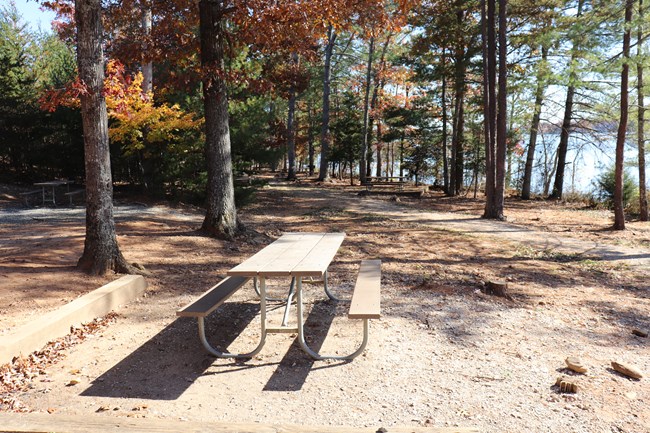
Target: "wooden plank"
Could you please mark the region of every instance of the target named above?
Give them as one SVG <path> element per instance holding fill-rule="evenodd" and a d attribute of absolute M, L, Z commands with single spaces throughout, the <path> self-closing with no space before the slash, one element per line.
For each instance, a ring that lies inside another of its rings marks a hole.
<path fill-rule="evenodd" d="M 211 313 L 222 304 L 233 294 L 251 278 L 249 277 L 236 276 L 238 277 L 228 277 L 202 294 L 199 298 L 176 311 L 177 316 L 184 317 L 205 317 Z"/>
<path fill-rule="evenodd" d="M 314 248 L 292 269 L 292 276 L 301 276 L 322 277 L 326 271 L 341 245 L 345 237 L 345 233 L 326 233 Z"/>
<path fill-rule="evenodd" d="M 260 268 L 258 274 L 261 276 L 275 277 L 280 276 L 295 276 L 294 270 L 308 254 L 318 247 L 319 243 L 327 234 L 323 233 L 288 233 L 284 235 L 293 241 L 293 245 L 281 255 L 279 255 L 272 261 L 266 264 L 264 267 Z"/>
<path fill-rule="evenodd" d="M 228 271 L 226 275 L 233 276 L 256 276 L 259 270 L 283 254 L 291 248 L 296 239 L 296 234 L 292 233 L 290 234 L 285 234 L 275 241 L 261 250 L 257 253 L 237 266 Z"/>
<path fill-rule="evenodd" d="M 182 432 L 187 433 L 376 433 L 382 425 L 356 428 L 352 427 L 326 426 L 276 425 L 253 423 L 244 423 L 181 421 L 170 419 L 136 418 L 120 418 L 109 415 L 70 415 L 27 413 L 0 413 L 0 432 L 25 433 L 174 433 Z M 389 433 L 475 433 L 480 430 L 472 428 L 402 427 L 388 427 L 384 430 Z"/>
<path fill-rule="evenodd" d="M 361 263 L 357 280 L 354 290 L 348 315 L 352 319 L 375 319 L 380 318 L 380 292 L 381 270 L 381 260 L 366 260 Z"/>
<path fill-rule="evenodd" d="M 145 291 L 147 284 L 143 277 L 139 275 L 126 275 L 91 292 L 71 302 L 56 310 L 41 316 L 9 333 L 0 337 L 0 364 L 10 362 L 14 356 L 25 355 L 40 349 L 48 342 L 69 334 L 71 326 L 77 326 L 102 316 L 139 296 Z"/>

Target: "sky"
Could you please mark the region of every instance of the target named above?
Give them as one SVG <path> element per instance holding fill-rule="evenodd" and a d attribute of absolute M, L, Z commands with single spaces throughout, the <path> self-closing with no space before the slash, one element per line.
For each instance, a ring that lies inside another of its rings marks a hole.
<path fill-rule="evenodd" d="M 42 12 L 40 4 L 33 0 L 9 0 L 15 3 L 18 11 L 24 21 L 28 23 L 33 30 L 38 30 L 39 28 L 44 31 L 51 31 L 51 27 L 50 24 L 55 15 L 54 13 L 48 10 Z M 3 3 L 7 0 L 0 0 Z"/>

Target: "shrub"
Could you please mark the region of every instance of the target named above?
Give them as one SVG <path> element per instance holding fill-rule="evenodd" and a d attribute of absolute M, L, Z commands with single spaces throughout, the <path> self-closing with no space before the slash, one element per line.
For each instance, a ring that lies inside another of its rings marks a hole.
<path fill-rule="evenodd" d="M 598 199 L 610 209 L 613 209 L 615 185 L 615 168 L 613 165 L 601 172 L 595 180 L 595 194 Z M 637 194 L 637 187 L 630 173 L 625 169 L 623 179 L 623 203 L 626 208 Z"/>

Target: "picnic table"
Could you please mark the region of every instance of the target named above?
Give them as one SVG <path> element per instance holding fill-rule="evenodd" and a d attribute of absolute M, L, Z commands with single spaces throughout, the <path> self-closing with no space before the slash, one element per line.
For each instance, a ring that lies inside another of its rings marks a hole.
<path fill-rule="evenodd" d="M 34 183 L 34 186 L 42 187 L 38 189 L 19 194 L 24 198 L 26 205 L 28 205 L 28 198 L 35 195 L 40 194 L 42 198 L 42 205 L 44 206 L 46 202 L 50 202 L 54 205 L 56 205 L 56 188 L 62 186 L 67 185 L 67 191 L 66 195 L 70 193 L 69 185 L 73 183 L 73 181 L 67 180 L 53 180 L 47 181 Z M 51 194 L 49 198 L 46 191 L 51 187 Z"/>
<path fill-rule="evenodd" d="M 227 272 L 228 277 L 208 291 L 197 300 L 178 311 L 176 315 L 197 318 L 199 323 L 199 336 L 207 351 L 217 357 L 250 358 L 259 352 L 264 345 L 267 333 L 297 333 L 300 345 L 305 352 L 315 359 L 352 359 L 362 353 L 368 342 L 368 320 L 380 317 L 379 291 L 380 287 L 380 260 L 367 260 L 362 262 L 352 298 L 348 317 L 352 319 L 362 319 L 364 324 L 363 340 L 358 349 L 348 355 L 342 356 L 322 355 L 309 347 L 305 340 L 303 302 L 303 278 L 318 278 L 322 280 L 325 293 L 331 300 L 339 301 L 328 289 L 327 278 L 328 268 L 345 238 L 345 233 L 285 233 L 278 239 L 251 257 Z M 227 298 L 252 278 L 260 300 L 260 342 L 253 351 L 243 354 L 232 354 L 215 349 L 210 345 L 205 336 L 204 318 L 224 302 Z M 291 283 L 284 301 L 286 304 L 281 327 L 267 327 L 266 314 L 267 291 L 266 279 L 276 277 L 291 277 Z M 296 302 L 297 326 L 293 327 L 287 326 L 291 305 L 295 296 Z"/>
<path fill-rule="evenodd" d="M 379 185 L 398 186 L 401 192 L 408 178 L 404 176 L 367 176 L 364 185 L 366 186 L 366 190 L 370 191 L 374 185 Z"/>

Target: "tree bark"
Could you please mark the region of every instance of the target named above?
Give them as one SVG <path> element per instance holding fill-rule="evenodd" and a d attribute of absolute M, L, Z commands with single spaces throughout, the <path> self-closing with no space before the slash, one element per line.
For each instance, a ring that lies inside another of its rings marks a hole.
<path fill-rule="evenodd" d="M 443 71 L 441 81 L 441 92 L 442 124 L 442 148 L 443 170 L 443 187 L 445 194 L 449 194 L 449 181 L 448 150 L 447 144 L 448 138 L 447 125 L 448 121 L 448 117 L 446 101 L 447 97 L 446 92 L 447 87 L 446 66 L 446 55 L 445 48 L 442 49 L 442 65 Z"/>
<path fill-rule="evenodd" d="M 362 143 L 359 166 L 360 183 L 364 184 L 368 175 L 367 166 L 367 160 L 369 145 L 370 134 L 369 129 L 369 113 L 370 109 L 369 104 L 372 73 L 372 67 L 374 52 L 374 36 L 370 38 L 366 74 L 366 80 L 364 94 L 363 119 Z"/>
<path fill-rule="evenodd" d="M 86 184 L 86 233 L 84 251 L 76 266 L 87 272 L 101 276 L 111 270 L 120 273 L 130 273 L 134 271 L 121 254 L 117 241 L 113 212 L 113 193 L 109 146 L 107 109 L 103 91 L 104 76 L 103 35 L 101 12 L 101 0 L 75 0 L 75 19 L 77 26 L 77 61 L 80 79 L 85 89 L 80 96 L 84 141 Z"/>
<path fill-rule="evenodd" d="M 570 62 L 569 83 L 567 90 L 567 95 L 565 105 L 565 111 L 562 126 L 560 140 L 557 153 L 557 166 L 555 180 L 552 193 L 549 198 L 554 199 L 562 199 L 563 193 L 564 175 L 566 163 L 566 159 L 568 148 L 568 143 L 571 127 L 573 112 L 573 106 L 575 91 L 575 82 L 577 78 L 577 72 L 575 69 L 575 64 L 577 56 L 578 47 L 576 46 L 577 42 L 575 40 Z M 576 18 L 583 15 L 582 14 L 584 0 L 579 0 Z"/>
<path fill-rule="evenodd" d="M 543 44 L 541 48 L 542 54 L 541 61 L 538 66 L 537 81 L 536 86 L 534 111 L 529 134 L 529 141 L 522 188 L 521 198 L 529 201 L 531 193 L 532 174 L 534 162 L 538 132 L 544 95 L 546 87 L 545 69 L 548 55 L 548 48 Z"/>
<path fill-rule="evenodd" d="M 637 73 L 638 111 L 637 131 L 639 183 L 639 195 L 640 221 L 648 221 L 648 205 L 646 184 L 645 143 L 645 110 L 644 97 L 643 60 L 643 19 L 644 15 L 643 0 L 639 0 L 639 22 L 637 44 L 637 54 L 638 58 L 637 67 Z"/>
<path fill-rule="evenodd" d="M 496 176 L 494 202 L 494 208 L 496 212 L 494 218 L 504 220 L 506 165 L 507 143 L 507 34 L 507 0 L 499 0 L 499 58 L 498 81 L 498 102 L 496 148 Z"/>
<path fill-rule="evenodd" d="M 149 51 L 151 48 L 149 44 L 149 39 L 151 35 L 152 27 L 152 4 L 147 0 L 142 0 L 141 7 L 142 13 L 142 17 L 141 21 L 142 25 L 142 29 L 145 39 L 142 49 L 143 49 L 142 58 L 143 56 L 142 69 L 143 78 L 142 89 L 143 93 L 147 94 L 153 92 L 153 65 L 149 58 Z"/>
<path fill-rule="evenodd" d="M 495 133 L 496 127 L 496 66 L 495 11 L 496 7 L 495 0 L 483 0 L 482 5 L 482 46 L 484 67 L 483 80 L 484 93 L 483 102 L 485 148 L 486 154 L 486 177 L 485 196 L 486 200 L 483 218 L 495 218 L 498 213 L 494 206 L 494 199 L 496 184 L 496 165 L 495 161 L 496 155 Z"/>
<path fill-rule="evenodd" d="M 214 236 L 230 240 L 236 233 L 238 228 L 235 204 L 230 141 L 227 90 L 224 74 L 225 70 L 224 54 L 225 32 L 225 7 L 222 0 L 201 0 L 199 4 L 201 52 L 201 61 L 203 72 L 203 85 L 206 143 L 206 157 L 208 166 L 207 207 L 206 215 L 201 229 Z"/>
<path fill-rule="evenodd" d="M 308 133 L 308 152 L 309 176 L 313 176 L 315 167 L 314 164 L 314 134 L 312 126 L 312 111 L 311 102 L 308 102 L 307 110 L 308 120 L 308 125 L 307 129 Z"/>
<path fill-rule="evenodd" d="M 295 124 L 296 92 L 295 80 L 293 81 L 290 88 L 288 105 L 287 126 L 287 145 L 288 171 L 287 180 L 296 180 L 296 149 L 295 145 L 296 143 Z M 298 57 L 296 53 L 292 53 L 292 64 L 295 66 L 298 62 Z"/>
<path fill-rule="evenodd" d="M 325 50 L 324 72 L 323 85 L 323 101 L 322 116 L 321 139 L 321 151 L 319 181 L 323 181 L 328 180 L 329 176 L 328 169 L 328 164 L 330 141 L 331 140 L 329 127 L 330 117 L 330 87 L 331 61 L 333 50 L 337 35 L 331 24 L 328 28 L 328 41 Z"/>
<path fill-rule="evenodd" d="M 621 81 L 620 119 L 617 135 L 615 167 L 614 215 L 615 213 L 614 230 L 625 230 L 625 225 L 623 188 L 624 180 L 624 155 L 625 141 L 628 123 L 629 99 L 628 91 L 629 89 L 629 67 L 631 36 L 630 24 L 632 19 L 632 15 L 634 0 L 626 0 L 625 5 L 625 29 L 623 39 L 623 54 L 624 62 L 622 68 Z"/>

